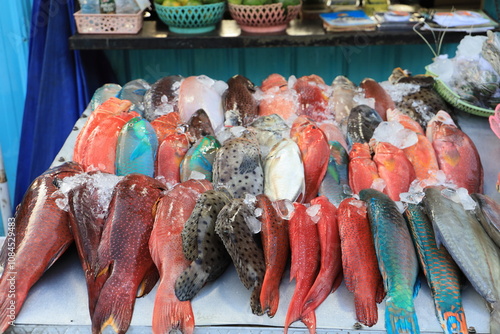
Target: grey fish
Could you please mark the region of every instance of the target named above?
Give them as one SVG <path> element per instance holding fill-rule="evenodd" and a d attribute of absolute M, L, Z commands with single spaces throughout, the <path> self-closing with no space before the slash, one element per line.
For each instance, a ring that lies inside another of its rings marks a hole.
<path fill-rule="evenodd" d="M 266 116 L 262 116 L 258 118 L 247 127 L 256 134 L 261 150 L 262 160 L 266 157 L 275 144 L 282 140 L 281 139 L 289 137 L 290 127 L 286 123 L 280 116 L 276 114 Z"/>
<path fill-rule="evenodd" d="M 215 133 L 212 127 L 209 117 L 203 109 L 199 109 L 193 114 L 188 122 L 188 126 L 187 130 L 192 138 L 193 141 L 199 140 L 203 137 L 208 136 L 215 136 Z"/>
<path fill-rule="evenodd" d="M 351 197 L 352 191 L 349 186 L 348 171 L 348 153 L 338 141 L 329 141 L 330 149 L 330 156 L 327 171 L 325 177 L 322 182 L 319 189 L 319 195 L 327 197 L 331 203 L 338 207 L 345 198 Z"/>
<path fill-rule="evenodd" d="M 212 281 L 219 277 L 225 270 L 229 264 L 231 260 L 222 242 L 215 232 L 215 226 L 217 217 L 224 206 L 232 200 L 230 195 L 222 191 L 210 190 L 200 195 L 192 212 L 181 234 L 184 254 L 187 260 L 192 261 L 190 265 L 177 279 L 175 285 L 175 293 L 178 299 L 183 301 L 192 299 L 208 281 Z"/>
<path fill-rule="evenodd" d="M 489 304 L 491 310 L 490 327 L 491 333 L 500 333 L 500 307 L 498 303 L 500 299 L 500 250 L 489 237 L 474 215 L 473 211 L 466 211 L 462 205 L 451 200 L 442 195 L 441 187 L 427 187 L 423 201 L 425 210 L 433 223 L 437 238 L 441 241 L 474 288 Z"/>
<path fill-rule="evenodd" d="M 489 196 L 477 193 L 478 194 L 472 194 L 471 196 L 477 204 L 475 210 L 476 215 L 479 221 L 492 240 L 495 242 L 498 247 L 500 247 L 500 204 L 496 202 Z"/>
<path fill-rule="evenodd" d="M 99 88 L 95 91 L 90 102 L 91 111 L 93 111 L 100 105 L 107 100 L 112 97 L 116 97 L 119 93 L 122 88 L 120 85 L 116 84 L 105 84 Z"/>
<path fill-rule="evenodd" d="M 129 110 L 139 113 L 143 117 L 144 111 L 144 96 L 147 90 L 151 88 L 150 84 L 146 81 L 142 79 L 137 79 L 127 82 L 122 88 L 118 94 L 118 98 L 131 101 L 133 104 Z"/>
<path fill-rule="evenodd" d="M 223 188 L 227 189 L 234 198 L 241 198 L 246 193 L 257 195 L 262 193 L 264 188 L 264 178 L 258 141 L 253 133 L 249 132 L 245 132 L 241 137 L 227 140 L 221 148 L 217 151 L 213 166 L 213 181 L 215 189 Z"/>
<path fill-rule="evenodd" d="M 353 108 L 350 113 L 348 117 L 347 124 L 347 141 L 350 148 L 353 143 L 368 143 L 372 137 L 374 131 L 381 122 L 383 121 L 379 114 L 372 108 L 366 105 L 360 105 Z"/>
<path fill-rule="evenodd" d="M 225 112 L 231 111 L 235 111 L 238 119 L 237 124 L 232 125 L 241 125 L 245 126 L 252 122 L 258 115 L 258 103 L 253 94 L 255 93 L 256 89 L 254 84 L 250 80 L 243 76 L 239 75 L 235 75 L 227 81 L 228 88 L 224 93 L 222 98 L 223 102 L 223 107 Z"/>
<path fill-rule="evenodd" d="M 171 76 L 163 77 L 154 83 L 146 92 L 144 96 L 144 116 L 149 122 L 160 116 L 172 112 L 178 112 L 177 100 L 178 102 L 178 95 L 180 84 L 184 77 L 177 75 L 173 75 Z"/>
<path fill-rule="evenodd" d="M 266 267 L 263 251 L 257 244 L 253 234 L 245 221 L 247 217 L 253 216 L 253 212 L 247 205 L 244 199 L 234 199 L 231 203 L 225 206 L 219 214 L 217 219 L 215 228 L 216 232 L 222 240 L 226 249 L 230 255 L 235 266 L 239 277 L 244 286 L 248 289 L 252 289 L 250 304 L 253 313 L 262 316 L 263 312 L 260 301 L 260 295 Z"/>
<path fill-rule="evenodd" d="M 489 30 L 487 33 L 488 38 L 482 45 L 482 53 L 483 58 L 487 60 L 492 66 L 495 71 L 500 75 L 500 39 L 498 36 L 498 34 Z"/>

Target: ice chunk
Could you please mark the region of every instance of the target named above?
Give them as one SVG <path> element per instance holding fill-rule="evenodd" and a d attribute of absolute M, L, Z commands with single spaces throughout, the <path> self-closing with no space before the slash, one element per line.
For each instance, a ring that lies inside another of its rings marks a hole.
<path fill-rule="evenodd" d="M 205 174 L 202 173 L 198 171 L 194 170 L 192 170 L 189 179 L 202 180 L 206 178 Z"/>
<path fill-rule="evenodd" d="M 429 71 L 437 75 L 439 78 L 441 80 L 447 84 L 449 84 L 454 74 L 454 62 L 452 59 L 448 59 L 448 55 L 440 55 L 434 59 L 434 62 L 428 66 Z"/>
<path fill-rule="evenodd" d="M 476 202 L 469 196 L 468 191 L 464 188 L 453 189 L 449 188 L 444 188 L 441 192 L 443 196 L 455 202 L 456 203 L 462 204 L 465 210 L 474 210 L 476 205 Z"/>
<path fill-rule="evenodd" d="M 296 76 L 292 75 L 291 75 L 288 80 L 288 88 L 290 89 L 294 89 L 295 83 L 296 85 L 297 80 Z"/>
<path fill-rule="evenodd" d="M 261 208 L 256 208 L 254 211 L 255 218 L 256 217 L 261 217 L 263 213 L 263 209 Z"/>
<path fill-rule="evenodd" d="M 386 181 L 381 178 L 376 178 L 372 183 L 372 184 L 370 187 L 370 188 L 383 192 L 383 191 L 386 186 Z"/>
<path fill-rule="evenodd" d="M 313 217 L 317 216 L 321 208 L 322 207 L 318 204 L 316 204 L 311 206 L 306 209 L 306 213 L 311 217 Z"/>
<path fill-rule="evenodd" d="M 483 43 L 487 40 L 487 36 L 465 36 L 460 42 L 457 48 L 456 57 L 460 57 L 471 60 L 477 60 L 481 54 L 482 48 Z"/>
<path fill-rule="evenodd" d="M 363 201 L 357 200 L 353 200 L 349 202 L 349 205 L 351 205 L 358 208 L 362 208 L 365 205 Z"/>
<path fill-rule="evenodd" d="M 393 85 L 389 81 L 385 81 L 380 83 L 380 84 L 384 89 L 391 97 L 391 98 L 395 103 L 402 102 L 404 97 L 411 94 L 418 92 L 420 90 L 420 86 L 415 84 L 407 83 L 400 83 Z"/>
<path fill-rule="evenodd" d="M 414 204 L 418 204 L 422 201 L 423 197 L 424 199 L 425 193 L 421 191 L 419 192 L 408 192 L 400 193 L 400 201 L 405 203 Z"/>
<path fill-rule="evenodd" d="M 245 221 L 252 233 L 256 234 L 260 232 L 261 230 L 261 222 L 255 216 L 251 215 L 247 216 L 245 216 Z"/>
<path fill-rule="evenodd" d="M 408 129 L 405 129 L 399 122 L 393 121 L 388 122 L 381 122 L 375 130 L 372 137 L 374 139 L 378 142 L 387 142 L 401 149 L 414 145 L 418 142 L 418 138 L 416 133 Z"/>
<path fill-rule="evenodd" d="M 246 193 L 244 198 L 244 202 L 246 205 L 250 207 L 254 207 L 257 201 L 256 196 L 252 194 L 248 193 Z"/>
<path fill-rule="evenodd" d="M 283 200 L 279 200 L 271 203 L 280 217 L 285 220 L 289 220 L 295 209 L 294 205 L 292 204 L 294 203 L 289 200 L 285 199 Z"/>
<path fill-rule="evenodd" d="M 400 213 L 404 213 L 404 212 L 406 209 L 407 205 L 403 202 L 399 201 L 395 201 L 395 203 Z"/>
<path fill-rule="evenodd" d="M 218 94 L 222 96 L 224 92 L 228 89 L 228 86 L 226 82 L 220 80 L 216 80 L 213 85 L 212 87 Z"/>

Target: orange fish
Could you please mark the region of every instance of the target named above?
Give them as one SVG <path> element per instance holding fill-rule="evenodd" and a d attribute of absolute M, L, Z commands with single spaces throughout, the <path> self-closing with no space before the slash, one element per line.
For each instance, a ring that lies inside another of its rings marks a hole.
<path fill-rule="evenodd" d="M 92 319 L 92 330 L 94 334 L 102 332 L 107 326 L 111 326 L 116 333 L 125 333 L 129 327 L 133 312 L 136 296 L 140 297 L 148 293 L 154 286 L 158 279 L 158 272 L 149 252 L 148 243 L 154 222 L 156 206 L 162 191 L 166 189 L 159 181 L 142 174 L 128 174 L 115 186 L 104 228 L 98 250 L 98 259 L 96 284 L 101 287 Z"/>
<path fill-rule="evenodd" d="M 308 328 L 310 334 L 316 333 L 316 320 L 314 310 L 306 314 L 302 312 L 304 305 L 306 296 L 314 283 L 319 267 L 320 251 L 318 229 L 315 223 L 306 211 L 308 209 L 302 204 L 298 203 L 294 203 L 295 210 L 293 212 L 289 221 L 289 236 L 291 251 L 291 258 L 290 279 L 295 279 L 296 283 L 294 292 L 289 305 L 285 321 L 284 332 L 286 334 L 290 325 L 297 320 L 301 320 Z"/>
<path fill-rule="evenodd" d="M 388 109 L 387 112 L 387 120 L 390 121 L 395 121 L 399 123 L 405 128 L 413 131 L 418 134 L 425 134 L 425 132 L 420 124 L 415 120 L 408 115 L 407 115 L 403 113 L 397 109 Z"/>
<path fill-rule="evenodd" d="M 155 163 L 155 176 L 166 185 L 172 186 L 181 182 L 180 175 L 180 165 L 190 146 L 190 142 L 187 134 L 173 134 L 166 137 L 160 145 L 158 151 Z"/>
<path fill-rule="evenodd" d="M 364 89 L 366 99 L 367 98 L 373 98 L 375 101 L 375 106 L 374 108 L 384 121 L 388 120 L 387 119 L 387 109 L 395 109 L 395 104 L 391 97 L 378 82 L 370 78 L 366 78 L 360 83 L 360 87 Z"/>
<path fill-rule="evenodd" d="M 177 133 L 177 128 L 181 122 L 180 117 L 178 112 L 171 112 L 161 116 L 153 120 L 150 124 L 154 129 L 157 135 L 158 141 L 160 143 L 168 136 Z"/>
<path fill-rule="evenodd" d="M 325 123 L 318 124 L 320 129 L 322 130 L 326 137 L 329 143 L 330 142 L 338 142 L 343 146 L 346 151 L 348 151 L 348 146 L 345 137 L 339 127 L 332 123 L 327 122 L 323 122 Z"/>
<path fill-rule="evenodd" d="M 413 166 L 402 150 L 393 145 L 386 142 L 380 142 L 376 144 L 374 151 L 375 151 L 373 159 L 377 166 L 378 173 L 385 182 L 386 186 L 384 192 L 394 201 L 399 201 L 400 199 L 399 194 L 408 191 L 411 184 L 416 177 Z"/>
<path fill-rule="evenodd" d="M 320 210 L 316 213 L 318 219 L 317 226 L 319 236 L 320 250 L 321 255 L 319 272 L 313 285 L 306 296 L 304 305 L 303 314 L 308 314 L 313 311 L 327 298 L 329 294 L 337 289 L 342 280 L 342 263 L 339 231 L 337 221 L 337 209 L 325 196 L 321 196 L 312 200 L 309 210 L 313 209 L 317 205 Z"/>
<path fill-rule="evenodd" d="M 287 221 L 281 218 L 277 213 L 268 197 L 263 194 L 257 195 L 257 207 L 262 209 L 262 214 L 259 218 L 261 222 L 261 235 L 266 267 L 266 269 L 260 296 L 260 300 L 263 312 L 267 310 L 269 317 L 273 317 L 278 309 L 279 299 L 279 286 L 287 263 L 289 252 L 289 239 L 288 234 Z"/>
<path fill-rule="evenodd" d="M 110 116 L 102 120 L 94 129 L 87 140 L 87 144 L 83 153 L 82 164 L 86 171 L 97 171 L 99 170 L 106 173 L 115 174 L 116 148 L 119 134 L 124 125 L 133 118 L 140 116 L 135 112 L 122 112 L 122 113 Z"/>
<path fill-rule="evenodd" d="M 370 327 L 377 323 L 378 319 L 378 311 L 376 303 L 380 303 L 384 298 L 385 294 L 382 277 L 379 268 L 372 234 L 367 216 L 367 210 L 364 202 L 353 198 L 349 198 L 342 201 L 337 210 L 338 223 L 341 243 L 343 272 L 347 289 L 354 294 L 354 300 L 356 312 L 356 317 L 358 321 Z"/>
<path fill-rule="evenodd" d="M 309 203 L 313 198 L 317 197 L 319 188 L 328 168 L 330 150 L 328 142 L 323 132 L 317 127 L 315 123 L 305 116 L 299 116 L 292 125 L 290 136 L 297 144 L 300 150 L 304 167 L 304 172 L 306 188 L 303 203 Z"/>
<path fill-rule="evenodd" d="M 297 115 L 299 109 L 296 91 L 289 88 L 288 83 L 285 78 L 278 74 L 271 74 L 262 82 L 261 86 L 264 96 L 259 105 L 259 116 L 266 116 L 274 114 L 278 114 L 284 121 L 291 120 Z"/>
<path fill-rule="evenodd" d="M 382 190 L 385 185 L 377 182 L 380 179 L 375 162 L 372 160 L 369 145 L 366 143 L 353 143 L 351 150 L 349 153 L 348 176 L 349 180 L 349 185 L 355 195 L 357 194 L 363 189 L 375 187 L 379 190 Z"/>
<path fill-rule="evenodd" d="M 129 110 L 132 104 L 129 100 L 122 100 L 112 97 L 107 100 L 96 108 L 90 115 L 88 119 L 76 138 L 73 153 L 73 158 L 72 160 L 78 163 L 82 163 L 83 159 L 83 155 L 86 150 L 88 139 L 92 132 L 105 118 L 125 112 Z"/>
<path fill-rule="evenodd" d="M 149 248 L 152 258 L 160 273 L 160 281 L 156 294 L 153 313 L 152 328 L 152 333 L 169 333 L 177 330 L 185 334 L 193 333 L 195 321 L 190 301 L 179 301 L 175 294 L 174 288 L 177 277 L 189 266 L 191 261 L 186 260 L 183 253 L 181 233 L 187 220 L 193 210 L 199 195 L 207 190 L 213 189 L 211 183 L 205 180 L 191 180 L 178 184 L 163 197 L 158 203 L 154 226 L 149 241 Z"/>
<path fill-rule="evenodd" d="M 316 75 L 311 75 L 309 76 L 303 76 L 296 81 L 293 87 L 296 91 L 298 95 L 299 109 L 298 115 L 305 115 L 317 122 L 321 122 L 328 119 L 333 120 L 335 116 L 328 110 L 329 98 L 328 87 L 324 82 L 322 78 Z"/>
<path fill-rule="evenodd" d="M 73 237 L 70 230 L 68 213 L 59 208 L 55 201 L 60 197 L 53 196 L 58 189 L 54 184 L 56 180 L 83 172 L 82 167 L 76 163 L 68 162 L 47 171 L 32 182 L 16 212 L 14 223 L 15 227 L 6 231 L 6 237 L 0 258 L 5 259 L 3 274 L 0 278 L 0 332 L 3 333 L 12 324 L 21 309 L 30 289 L 50 266 L 60 257 L 73 241 Z M 12 257 L 11 252 L 15 253 L 15 262 L 11 262 Z"/>
<path fill-rule="evenodd" d="M 434 148 L 440 169 L 445 173 L 446 177 L 458 187 L 462 187 L 468 190 L 469 194 L 483 192 L 484 173 L 479 154 L 475 145 L 468 135 L 453 125 L 437 121 L 433 123 L 432 130 L 432 144 Z"/>

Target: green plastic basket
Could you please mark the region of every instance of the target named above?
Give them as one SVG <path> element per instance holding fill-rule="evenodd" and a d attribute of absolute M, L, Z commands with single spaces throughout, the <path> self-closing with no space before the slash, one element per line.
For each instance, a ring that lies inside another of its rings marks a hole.
<path fill-rule="evenodd" d="M 429 71 L 428 67 L 425 67 L 427 75 L 433 76 L 435 80 L 434 88 L 443 99 L 453 106 L 465 112 L 473 114 L 479 116 L 486 117 L 490 116 L 494 114 L 494 110 L 479 107 L 465 101 L 449 87 L 445 83 L 439 79 L 437 75 Z"/>
<path fill-rule="evenodd" d="M 168 26 L 170 31 L 176 33 L 190 34 L 210 32 L 215 29 L 217 23 L 221 21 L 225 10 L 225 2 L 219 2 L 219 3 L 191 6 L 163 6 L 155 3 L 155 8 L 160 19 L 164 23 Z"/>

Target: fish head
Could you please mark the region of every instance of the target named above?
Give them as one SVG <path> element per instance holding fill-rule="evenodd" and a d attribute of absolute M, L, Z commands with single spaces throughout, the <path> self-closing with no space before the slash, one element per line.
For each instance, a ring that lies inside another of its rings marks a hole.
<path fill-rule="evenodd" d="M 216 136 L 212 126 L 210 119 L 205 110 L 201 108 L 195 111 L 187 123 L 188 131 L 192 136 L 197 139 L 206 136 Z"/>
<path fill-rule="evenodd" d="M 284 88 L 288 88 L 288 83 L 287 81 L 283 76 L 276 73 L 274 73 L 270 75 L 265 79 L 264 80 L 261 85 L 261 89 L 264 93 L 265 92 L 275 87 L 279 89 Z"/>
<path fill-rule="evenodd" d="M 402 78 L 406 78 L 410 76 L 409 75 L 408 71 L 401 69 L 403 68 L 398 67 L 394 69 L 388 79 L 390 83 L 395 84 L 399 82 Z"/>
<path fill-rule="evenodd" d="M 353 143 L 351 150 L 349 153 L 349 158 L 350 160 L 358 158 L 369 159 L 371 159 L 371 154 L 369 145 L 366 143 Z"/>
<path fill-rule="evenodd" d="M 289 127 L 283 119 L 282 117 L 277 114 L 270 114 L 272 115 L 260 116 L 248 126 L 262 131 L 285 131 L 289 129 Z"/>
<path fill-rule="evenodd" d="M 347 89 L 355 89 L 355 87 L 354 83 L 347 78 L 347 77 L 340 75 L 333 80 L 332 85 L 334 87 L 336 86 Z"/>

